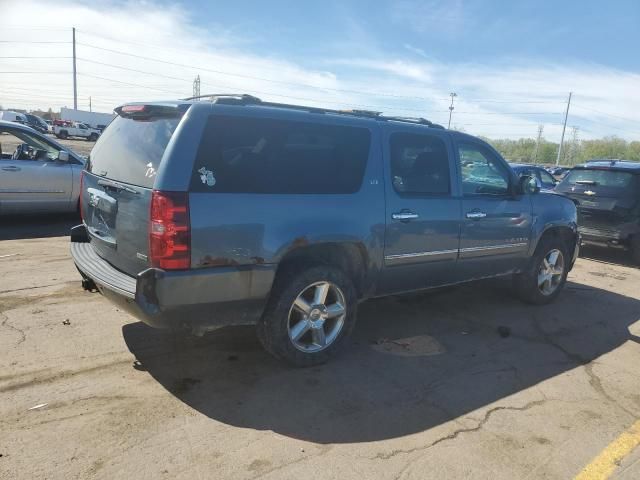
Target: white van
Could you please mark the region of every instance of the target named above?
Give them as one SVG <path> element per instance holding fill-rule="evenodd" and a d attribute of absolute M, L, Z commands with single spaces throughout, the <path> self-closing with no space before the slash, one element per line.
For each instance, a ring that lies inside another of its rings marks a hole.
<path fill-rule="evenodd" d="M 25 115 L 17 112 L 11 111 L 0 111 L 0 120 L 7 121 L 15 122 L 23 124 L 28 124 L 27 119 Z"/>

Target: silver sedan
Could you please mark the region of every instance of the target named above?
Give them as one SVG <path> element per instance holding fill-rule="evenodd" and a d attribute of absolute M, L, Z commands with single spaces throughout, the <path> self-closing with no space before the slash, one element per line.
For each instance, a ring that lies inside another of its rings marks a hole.
<path fill-rule="evenodd" d="M 12 122 L 0 121 L 0 215 L 22 213 L 65 212 L 77 211 L 80 188 L 80 176 L 85 162 L 83 158 L 57 142 L 37 132 L 29 127 Z"/>

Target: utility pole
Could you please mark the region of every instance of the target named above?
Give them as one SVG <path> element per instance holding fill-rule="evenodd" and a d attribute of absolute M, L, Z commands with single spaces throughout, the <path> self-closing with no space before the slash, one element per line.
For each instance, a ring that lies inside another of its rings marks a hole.
<path fill-rule="evenodd" d="M 74 106 L 74 110 L 77 110 L 77 83 L 76 60 L 76 31 L 75 27 L 72 28 L 73 50 L 73 86 Z"/>
<path fill-rule="evenodd" d="M 540 143 L 544 127 L 544 125 L 539 125 L 538 128 L 538 132 L 536 144 L 534 154 L 534 164 L 537 163 L 538 154 L 539 148 Z"/>
<path fill-rule="evenodd" d="M 452 113 L 454 109 L 454 97 L 457 97 L 457 94 L 455 92 L 451 92 L 450 95 L 451 99 L 451 103 L 449 109 L 450 113 L 449 114 L 448 129 L 450 129 L 451 125 Z"/>
<path fill-rule="evenodd" d="M 200 95 L 200 77 L 199 75 L 194 79 L 193 86 L 193 97 L 199 97 Z"/>
<path fill-rule="evenodd" d="M 571 148 L 569 158 L 569 164 L 573 166 L 578 149 L 578 133 L 579 127 L 577 126 L 572 126 L 571 143 Z"/>
<path fill-rule="evenodd" d="M 91 113 L 92 111 L 92 100 L 90 95 L 89 97 L 89 107 Z"/>
<path fill-rule="evenodd" d="M 561 154 L 562 153 L 564 137 L 566 128 L 569 110 L 572 96 L 572 92 L 570 92 L 569 95 L 568 100 L 563 126 L 560 145 L 559 145 L 557 157 L 556 161 L 556 165 L 559 165 Z"/>

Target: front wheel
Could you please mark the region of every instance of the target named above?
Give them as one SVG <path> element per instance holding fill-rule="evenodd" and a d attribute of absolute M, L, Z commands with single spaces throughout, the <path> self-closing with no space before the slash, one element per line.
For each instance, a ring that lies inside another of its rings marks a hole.
<path fill-rule="evenodd" d="M 94 133 L 92 133 L 88 138 L 88 140 L 93 142 L 97 141 L 98 137 L 98 135 Z"/>
<path fill-rule="evenodd" d="M 323 364 L 339 349 L 353 329 L 355 322 L 357 301 L 354 287 L 350 279 L 339 269 L 328 266 L 317 266 L 300 270 L 288 278 L 277 279 L 267 307 L 257 327 L 259 339 L 268 352 L 296 366 L 303 367 Z"/>
<path fill-rule="evenodd" d="M 540 305 L 551 303 L 559 294 L 565 285 L 569 266 L 571 260 L 566 247 L 561 239 L 556 237 L 548 237 L 541 240 L 527 270 L 514 276 L 514 281 L 516 292 L 521 299 L 528 303 Z"/>

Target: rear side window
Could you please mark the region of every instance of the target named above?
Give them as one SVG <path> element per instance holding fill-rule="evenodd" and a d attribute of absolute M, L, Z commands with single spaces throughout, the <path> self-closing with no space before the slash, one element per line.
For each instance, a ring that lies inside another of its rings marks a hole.
<path fill-rule="evenodd" d="M 370 143 L 370 131 L 364 128 L 258 118 L 227 116 L 211 116 L 204 131 L 194 170 L 191 185 L 191 191 L 229 193 L 310 194 L 339 194 L 354 193 L 360 188 L 369 153 Z"/>
<path fill-rule="evenodd" d="M 450 190 L 450 170 L 447 150 L 444 142 L 436 136 L 402 133 L 391 134 L 390 144 L 391 150 L 391 174 L 394 188 L 398 193 L 415 194 L 448 194 Z"/>
<path fill-rule="evenodd" d="M 167 145 L 180 121 L 180 117 L 162 118 L 147 120 L 137 120 L 117 116 L 96 142 L 87 165 L 87 170 L 97 175 L 106 177 L 115 180 L 152 189 L 158 167 Z"/>

